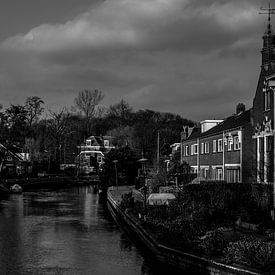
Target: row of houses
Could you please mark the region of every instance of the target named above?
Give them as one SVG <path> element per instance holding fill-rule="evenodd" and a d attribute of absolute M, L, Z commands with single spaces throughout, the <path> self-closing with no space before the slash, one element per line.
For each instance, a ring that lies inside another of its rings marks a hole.
<path fill-rule="evenodd" d="M 248 110 L 239 105 L 235 114 L 223 120 L 205 120 L 201 122 L 199 127 L 184 127 L 181 137 L 180 145 L 176 144 L 172 146 L 180 148 L 181 158 L 181 162 L 185 161 L 190 165 L 194 173 L 205 180 L 223 180 L 229 182 L 274 182 L 274 122 L 274 108 L 275 70 L 275 37 L 269 21 L 267 28 L 263 36 L 262 61 L 260 74 L 252 108 Z"/>
<path fill-rule="evenodd" d="M 100 166 L 104 161 L 104 155 L 109 152 L 113 148 L 115 148 L 112 143 L 112 137 L 108 136 L 90 136 L 79 146 L 77 147 L 79 153 L 73 162 L 64 164 L 60 164 L 60 169 L 64 170 L 68 168 L 77 169 L 78 174 L 92 174 L 97 173 Z M 28 176 L 32 174 L 33 164 L 30 158 L 30 153 L 19 152 L 23 150 L 13 146 L 8 147 L 0 143 L 0 170 L 1 178 L 17 177 L 24 176 Z M 38 175 L 43 175 L 48 174 L 44 171 L 39 171 Z"/>

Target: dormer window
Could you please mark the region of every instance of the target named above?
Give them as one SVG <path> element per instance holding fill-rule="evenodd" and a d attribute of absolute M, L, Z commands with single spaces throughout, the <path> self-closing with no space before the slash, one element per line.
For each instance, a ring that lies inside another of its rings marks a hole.
<path fill-rule="evenodd" d="M 104 140 L 104 147 L 109 147 L 109 140 Z"/>

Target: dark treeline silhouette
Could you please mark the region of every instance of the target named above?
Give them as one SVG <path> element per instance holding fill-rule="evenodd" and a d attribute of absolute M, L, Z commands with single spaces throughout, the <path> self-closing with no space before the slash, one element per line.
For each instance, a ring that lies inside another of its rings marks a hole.
<path fill-rule="evenodd" d="M 77 145 L 80 145 L 89 135 L 108 135 L 114 137 L 114 145 L 119 147 L 127 145 L 139 154 L 149 159 L 156 159 L 158 131 L 160 138 L 160 156 L 166 156 L 170 154 L 170 144 L 180 141 L 180 134 L 183 125 L 192 125 L 195 123 L 176 114 L 158 112 L 151 110 L 142 110 L 134 111 L 127 102 L 123 100 L 108 107 L 102 107 L 100 104 L 104 96 L 100 90 L 86 90 L 79 92 L 70 111 L 65 108 L 55 112 L 51 111 L 45 116 L 44 105 L 43 99 L 36 97 L 28 97 L 23 105 L 10 105 L 7 109 L 0 108 L 0 143 L 11 149 L 21 152 L 30 153 L 31 159 L 36 170 L 40 170 L 53 171 L 58 169 L 60 163 L 73 163 L 75 158 L 78 153 Z"/>

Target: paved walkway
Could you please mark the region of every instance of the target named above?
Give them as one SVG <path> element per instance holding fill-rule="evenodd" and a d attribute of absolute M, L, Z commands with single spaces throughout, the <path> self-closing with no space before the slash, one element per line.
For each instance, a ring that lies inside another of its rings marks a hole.
<path fill-rule="evenodd" d="M 142 193 L 135 189 L 135 186 L 121 186 L 115 187 L 117 186 L 112 186 L 108 188 L 108 190 L 111 194 L 114 200 L 119 203 L 121 200 L 122 195 L 125 194 L 132 192 L 133 196 L 136 201 L 144 201 Z"/>

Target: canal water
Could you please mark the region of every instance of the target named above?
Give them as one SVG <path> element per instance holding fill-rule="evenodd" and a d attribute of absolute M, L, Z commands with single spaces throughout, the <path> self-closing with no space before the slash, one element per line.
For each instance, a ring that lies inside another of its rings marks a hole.
<path fill-rule="evenodd" d="M 12 195 L 0 201 L 0 274 L 109 274 L 173 274 L 169 271 L 152 261 L 133 241 L 115 222 L 109 214 L 105 206 L 99 202 L 98 195 L 94 193 L 92 187 L 80 187 L 56 191 L 40 191 L 28 192 L 18 195 Z"/>

